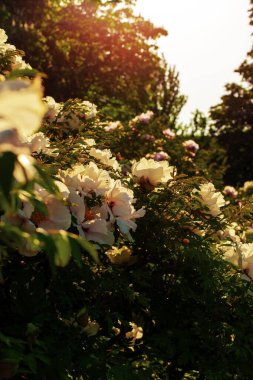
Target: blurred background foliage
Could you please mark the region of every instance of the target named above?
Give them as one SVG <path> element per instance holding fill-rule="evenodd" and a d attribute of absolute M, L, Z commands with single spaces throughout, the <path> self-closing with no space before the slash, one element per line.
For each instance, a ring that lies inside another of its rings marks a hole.
<path fill-rule="evenodd" d="M 26 52 L 26 59 L 34 67 L 46 75 L 44 82 L 46 95 L 51 95 L 58 101 L 65 101 L 70 98 L 88 99 L 100 107 L 101 114 L 112 119 L 127 122 L 137 114 L 149 109 L 155 112 L 166 126 L 184 134 L 195 135 L 198 140 L 201 136 L 201 143 L 210 153 L 210 159 L 213 170 L 213 159 L 218 149 L 218 157 L 222 151 L 225 156 L 218 161 L 224 182 L 234 185 L 241 185 L 245 180 L 252 179 L 253 165 L 253 152 L 251 148 L 253 117 L 252 87 L 253 83 L 252 49 L 245 60 L 237 70 L 241 77 L 241 84 L 231 83 L 226 85 L 226 91 L 219 104 L 211 108 L 210 119 L 206 118 L 205 125 L 199 123 L 194 115 L 189 125 L 179 125 L 178 117 L 187 97 L 181 94 L 179 76 L 177 70 L 169 65 L 159 53 L 157 43 L 158 38 L 167 35 L 167 31 L 154 25 L 140 16 L 135 15 L 133 8 L 135 1 L 69 0 L 40 0 L 35 2 L 31 0 L 2 0 L 0 6 L 0 24 L 7 32 L 10 42 Z M 250 8 L 250 23 L 252 24 L 253 12 Z M 221 161 L 227 164 L 221 167 Z"/>
<path fill-rule="evenodd" d="M 58 101 L 65 101 L 72 97 L 84 98 L 94 102 L 108 115 L 123 120 L 128 120 L 136 114 L 145 109 L 157 110 L 161 108 L 170 115 L 173 109 L 174 119 L 178 115 L 185 101 L 185 97 L 180 94 L 178 75 L 176 71 L 168 69 L 163 59 L 159 56 L 156 42 L 159 37 L 167 35 L 167 31 L 162 28 L 156 27 L 150 22 L 134 14 L 132 5 L 135 1 L 75 1 L 71 0 L 65 1 L 40 0 L 35 2 L 31 0 L 20 1 L 14 0 L 3 0 L 0 6 L 0 19 L 2 27 L 6 30 L 10 41 L 26 52 L 26 58 L 32 66 L 46 74 L 46 78 L 44 82 L 46 93 L 53 97 Z"/>
<path fill-rule="evenodd" d="M 244 61 L 236 71 L 240 76 L 240 83 L 230 83 L 225 86 L 225 94 L 223 95 L 219 104 L 211 108 L 210 114 L 212 121 L 212 136 L 218 136 L 219 143 L 226 151 L 228 166 L 224 178 L 225 182 L 234 185 L 242 185 L 245 180 L 253 178 L 253 151 L 251 145 L 253 138 L 253 49 L 251 49 Z M 250 25 L 253 25 L 253 1 L 251 0 L 249 13 L 250 19 Z"/>

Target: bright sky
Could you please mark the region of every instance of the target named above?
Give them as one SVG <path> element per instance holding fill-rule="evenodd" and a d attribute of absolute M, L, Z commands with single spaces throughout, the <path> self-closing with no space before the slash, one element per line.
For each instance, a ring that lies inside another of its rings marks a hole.
<path fill-rule="evenodd" d="M 229 82 L 238 80 L 238 75 L 233 72 L 245 58 L 252 45 L 252 35 L 253 29 L 248 25 L 249 21 L 248 16 L 249 0 L 137 0 L 136 12 L 151 20 L 155 25 L 164 27 L 169 31 L 169 36 L 160 39 L 159 45 L 169 64 L 175 65 L 180 74 L 182 92 L 188 96 L 188 101 L 182 112 L 180 120 L 184 122 L 189 121 L 192 112 L 197 108 L 206 113 L 211 106 L 217 104 L 224 93 L 224 85 Z"/>

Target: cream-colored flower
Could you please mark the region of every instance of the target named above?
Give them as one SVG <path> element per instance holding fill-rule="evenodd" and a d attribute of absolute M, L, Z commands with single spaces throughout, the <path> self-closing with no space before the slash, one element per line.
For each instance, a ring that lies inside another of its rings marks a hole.
<path fill-rule="evenodd" d="M 85 204 L 84 195 L 74 189 L 70 187 L 69 188 L 69 193 L 68 200 L 70 204 L 70 210 L 76 219 L 76 222 L 79 226 L 85 219 L 86 206 Z"/>
<path fill-rule="evenodd" d="M 126 246 L 122 246 L 121 248 L 113 247 L 106 252 L 106 254 L 112 264 L 123 266 L 129 264 L 133 262 L 134 257 L 130 256 L 132 255 L 132 253 L 131 249 Z"/>
<path fill-rule="evenodd" d="M 253 278 L 253 243 L 244 243 L 246 244 L 241 244 L 240 249 L 241 252 L 242 268 L 252 280 Z"/>
<path fill-rule="evenodd" d="M 214 186 L 210 181 L 209 183 L 203 184 L 201 185 L 199 190 L 195 189 L 192 194 L 197 194 L 200 198 L 201 203 L 209 209 L 208 213 L 215 217 L 216 217 L 221 214 L 220 208 L 224 206 L 225 206 L 225 200 L 223 196 L 220 192 L 216 192 L 216 190 Z"/>
<path fill-rule="evenodd" d="M 252 194 L 253 192 L 253 181 L 247 181 L 244 183 L 243 190 L 246 194 Z"/>
<path fill-rule="evenodd" d="M 52 120 L 54 120 L 57 116 L 61 109 L 62 105 L 61 103 L 57 103 L 54 98 L 50 96 L 46 96 L 43 100 L 46 104 L 47 108 L 47 110 L 45 114 L 45 118 L 51 121 Z"/>
<path fill-rule="evenodd" d="M 33 135 L 26 138 L 26 142 L 29 147 L 31 151 L 31 153 L 41 153 L 41 152 L 50 156 L 54 156 L 58 155 L 58 153 L 53 151 L 55 150 L 50 147 L 50 142 L 48 138 L 41 132 L 40 132 L 33 134 Z"/>
<path fill-rule="evenodd" d="M 86 119 L 90 119 L 96 117 L 98 111 L 97 110 L 97 106 L 94 104 L 88 101 L 83 101 L 82 103 L 82 107 L 86 108 L 85 109 L 85 117 Z"/>
<path fill-rule="evenodd" d="M 35 210 L 33 206 L 29 203 L 24 203 L 23 209 L 26 216 L 28 218 L 33 222 L 36 227 L 42 228 L 46 230 L 68 230 L 71 224 L 71 215 L 69 209 L 65 206 L 61 200 L 57 199 L 54 195 L 49 193 L 43 188 L 39 186 L 36 186 L 36 190 L 37 198 L 43 202 L 46 206 L 48 215 L 44 215 L 39 211 Z M 56 181 L 55 183 L 63 197 L 65 200 L 69 192 L 69 191 L 63 183 Z"/>
<path fill-rule="evenodd" d="M 238 243 L 233 245 L 229 245 L 229 241 L 227 245 L 220 246 L 220 248 L 223 253 L 224 258 L 244 271 L 247 275 L 249 277 L 253 280 L 253 243 Z"/>
<path fill-rule="evenodd" d="M 84 166 L 80 164 L 75 165 L 72 169 L 69 169 L 65 171 L 60 171 L 59 175 L 63 181 L 67 186 L 79 191 L 80 192 L 87 195 L 94 192 L 97 195 L 101 195 L 105 193 L 105 192 L 109 190 L 110 186 L 111 179 L 108 172 L 104 170 L 98 168 L 96 164 L 91 161 L 88 165 Z"/>
<path fill-rule="evenodd" d="M 6 42 L 8 38 L 4 29 L 0 29 L 0 44 L 4 44 Z"/>
<path fill-rule="evenodd" d="M 122 129 L 123 127 L 123 126 L 120 121 L 116 121 L 114 122 L 109 122 L 108 125 L 105 126 L 104 129 L 106 132 L 110 132 L 113 131 L 117 129 Z"/>
<path fill-rule="evenodd" d="M 93 241 L 100 244 L 112 245 L 114 242 L 114 235 L 111 229 L 111 223 L 107 221 L 108 213 L 104 211 L 103 207 L 98 207 L 88 208 L 85 202 L 84 194 L 77 191 L 72 188 L 69 188 L 70 192 L 68 199 L 70 203 L 70 209 L 76 220 L 76 225 L 79 235 L 85 237 L 88 241 Z"/>
<path fill-rule="evenodd" d="M 105 194 L 106 201 L 109 206 L 111 209 L 114 216 L 117 217 L 123 216 L 127 214 L 128 216 L 131 204 L 135 202 L 134 195 L 132 190 L 123 186 L 120 180 L 111 180 L 111 186 L 110 188 Z"/>
<path fill-rule="evenodd" d="M 150 184 L 155 187 L 161 183 L 165 183 L 169 180 L 173 178 L 174 167 L 169 166 L 168 162 L 164 161 L 158 162 L 152 159 L 142 158 L 140 161 L 136 162 L 132 165 L 132 173 L 139 183 L 145 183 Z"/>
<path fill-rule="evenodd" d="M 15 55 L 12 60 L 11 67 L 12 70 L 17 70 L 28 69 L 32 69 L 32 67 L 24 61 L 20 55 Z"/>
<path fill-rule="evenodd" d="M 136 211 L 133 206 L 135 202 L 133 191 L 123 186 L 122 185 L 120 180 L 110 182 L 112 183 L 110 190 L 105 193 L 105 198 L 106 200 L 111 221 L 116 222 L 122 233 L 128 237 L 128 239 L 132 240 L 130 233 L 129 235 L 130 230 L 136 231 L 137 226 L 134 220 L 142 217 L 146 214 L 144 208 L 139 209 L 141 210 Z"/>
<path fill-rule="evenodd" d="M 95 145 L 96 145 L 96 143 L 94 139 L 83 139 L 84 145 L 90 147 L 91 147 Z"/>
<path fill-rule="evenodd" d="M 117 170 L 119 169 L 119 165 L 115 157 L 112 157 L 112 154 L 110 150 L 109 149 L 101 150 L 93 148 L 91 148 L 91 149 L 89 152 L 90 155 L 95 158 L 106 166 L 111 167 L 115 170 Z"/>
<path fill-rule="evenodd" d="M 241 240 L 239 236 L 240 228 L 238 224 L 234 222 L 235 223 L 231 223 L 231 225 L 227 226 L 224 230 L 218 231 L 217 236 L 218 234 L 219 239 L 224 240 L 230 239 L 231 241 L 240 243 Z"/>
<path fill-rule="evenodd" d="M 32 82 L 24 80 L 6 80 L 0 84 L 0 131 L 16 128 L 20 136 L 24 138 L 30 135 L 39 128 L 43 115 L 45 111 L 45 107 L 41 99 L 42 93 L 41 85 L 39 80 L 35 80 Z"/>
<path fill-rule="evenodd" d="M 234 265 L 238 266 L 239 264 L 240 251 L 239 251 L 237 246 L 235 245 L 231 245 L 231 242 L 228 241 L 227 244 L 225 241 L 224 244 L 219 246 L 219 249 L 222 251 L 224 259 L 230 262 Z"/>
<path fill-rule="evenodd" d="M 110 223 L 106 222 L 106 220 L 102 219 L 93 219 L 89 220 L 84 220 L 81 224 L 77 226 L 80 236 L 84 236 L 87 240 L 95 242 L 100 244 L 113 245 L 114 241 L 114 235 L 112 231 L 110 229 Z"/>
<path fill-rule="evenodd" d="M 95 117 L 97 113 L 97 107 L 93 104 L 88 101 L 81 101 L 77 99 L 77 100 L 68 101 L 68 102 L 62 105 L 60 112 L 57 118 L 57 122 L 63 124 L 61 125 L 67 129 L 78 130 L 81 128 L 84 121 Z"/>
<path fill-rule="evenodd" d="M 129 212 L 129 214 L 121 215 L 123 216 L 116 217 L 116 222 L 122 234 L 126 235 L 129 240 L 133 242 L 133 240 L 130 234 L 130 230 L 135 231 L 137 227 L 135 220 L 144 216 L 146 211 L 145 211 L 144 207 L 136 211 L 132 205 L 131 206 Z"/>
<path fill-rule="evenodd" d="M 13 51 L 17 50 L 16 49 L 16 47 L 14 45 L 5 43 L 6 44 L 0 44 L 0 54 L 6 54 L 6 52 Z"/>

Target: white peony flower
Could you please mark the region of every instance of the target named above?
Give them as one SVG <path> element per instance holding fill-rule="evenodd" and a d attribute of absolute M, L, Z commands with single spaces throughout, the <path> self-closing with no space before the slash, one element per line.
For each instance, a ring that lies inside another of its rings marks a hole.
<path fill-rule="evenodd" d="M 31 153 L 41 153 L 41 152 L 50 156 L 54 156 L 59 154 L 55 152 L 54 153 L 54 149 L 50 148 L 50 142 L 48 138 L 41 132 L 39 132 L 35 134 L 26 138 L 26 143 L 29 147 L 31 151 Z"/>
<path fill-rule="evenodd" d="M 97 110 L 97 106 L 94 104 L 88 101 L 84 101 L 80 104 L 85 108 L 85 118 L 88 119 L 94 118 L 96 116 L 98 111 Z"/>
<path fill-rule="evenodd" d="M 84 236 L 87 240 L 99 243 L 100 244 L 113 245 L 114 241 L 114 235 L 112 231 L 110 229 L 110 224 L 103 219 L 94 219 L 90 220 L 86 220 L 84 221 L 79 225 L 77 226 L 80 236 Z"/>
<path fill-rule="evenodd" d="M 17 48 L 13 45 L 9 44 L 0 44 L 0 53 L 2 54 L 6 54 L 6 52 L 11 51 L 15 51 L 16 49 Z"/>
<path fill-rule="evenodd" d="M 125 214 L 129 214 L 129 210 L 132 203 L 134 203 L 134 195 L 132 190 L 123 186 L 122 185 L 120 180 L 115 180 L 117 181 L 112 180 L 110 189 L 105 193 L 106 202 L 111 209 L 114 216 L 116 217 L 120 216 L 124 216 Z"/>
<path fill-rule="evenodd" d="M 229 243 L 228 241 L 226 246 L 225 244 L 220 246 L 219 247 L 223 254 L 224 259 L 228 261 L 234 265 L 238 266 L 239 262 L 239 252 L 236 246 L 232 246 L 230 242 Z"/>
<path fill-rule="evenodd" d="M 231 225 L 227 227 L 222 231 L 218 231 L 218 236 L 221 240 L 225 240 L 229 239 L 234 242 L 238 242 L 238 244 L 241 240 L 239 236 L 238 235 L 239 227 L 237 223 L 232 223 Z"/>
<path fill-rule="evenodd" d="M 96 145 L 96 143 L 94 139 L 83 139 L 84 146 L 85 145 L 89 147 L 93 147 L 92 146 Z"/>
<path fill-rule="evenodd" d="M 62 106 L 62 104 L 61 103 L 57 103 L 54 98 L 50 96 L 46 96 L 43 100 L 46 104 L 47 108 L 47 112 L 45 114 L 45 118 L 49 120 L 54 120 L 57 116 Z"/>
<path fill-rule="evenodd" d="M 253 243 L 244 243 L 246 244 L 241 244 L 240 246 L 242 265 L 242 269 L 246 272 L 249 277 L 253 279 Z"/>
<path fill-rule="evenodd" d="M 165 183 L 169 180 L 173 178 L 172 175 L 173 175 L 174 167 L 169 166 L 167 161 L 158 162 L 152 159 L 142 158 L 140 161 L 136 162 L 132 165 L 132 173 L 139 183 L 149 184 L 154 187 L 161 183 Z"/>
<path fill-rule="evenodd" d="M 4 29 L 0 29 L 0 45 L 4 44 L 7 40 L 8 38 Z"/>
<path fill-rule="evenodd" d="M 28 218 L 33 222 L 36 227 L 42 228 L 46 230 L 62 230 L 68 230 L 71 224 L 71 215 L 69 209 L 65 206 L 61 200 L 57 199 L 54 195 L 47 192 L 43 187 L 37 186 L 36 191 L 37 196 L 45 205 L 49 215 L 45 215 L 35 209 L 31 204 L 27 203 L 24 204 L 24 212 L 27 218 Z M 68 196 L 69 192 L 68 188 L 62 183 L 58 181 L 54 182 L 57 186 L 64 199 Z"/>
<path fill-rule="evenodd" d="M 22 56 L 18 55 L 15 55 L 12 60 L 11 66 L 12 70 L 17 70 L 28 69 L 32 69 L 32 67 L 23 60 Z"/>
<path fill-rule="evenodd" d="M 83 194 L 88 195 L 93 192 L 97 195 L 101 195 L 105 193 L 110 187 L 111 179 L 108 172 L 104 170 L 98 168 L 96 164 L 91 161 L 88 165 L 84 166 L 80 164 L 75 165 L 72 169 L 69 169 L 65 171 L 60 171 L 60 177 L 67 186 L 82 193 Z"/>
<path fill-rule="evenodd" d="M 244 192 L 250 194 L 252 194 L 253 192 L 253 181 L 247 181 L 244 183 L 243 190 Z"/>
<path fill-rule="evenodd" d="M 45 111 L 45 107 L 41 99 L 42 95 L 42 91 L 40 81 L 36 80 L 32 82 L 24 80 L 7 80 L 0 83 L 0 131 L 16 128 L 20 136 L 23 138 L 30 135 L 39 128 L 43 116 Z"/>
<path fill-rule="evenodd" d="M 137 227 L 135 219 L 143 217 L 145 213 L 144 207 L 137 211 L 134 208 L 132 204 L 135 203 L 133 192 L 129 189 L 123 186 L 122 185 L 120 180 L 110 182 L 112 185 L 109 191 L 105 193 L 105 197 L 108 207 L 108 211 L 110 216 L 110 220 L 114 222 L 115 221 L 123 234 L 127 236 L 129 240 L 132 240 L 130 233 L 130 230 L 135 231 Z"/>
<path fill-rule="evenodd" d="M 123 127 L 120 121 L 115 121 L 113 122 L 109 122 L 108 125 L 105 126 L 104 129 L 106 132 L 110 132 L 117 129 L 123 128 Z"/>
<path fill-rule="evenodd" d="M 59 114 L 57 120 L 58 123 L 60 123 L 68 129 L 78 130 L 81 128 L 84 121 L 95 117 L 97 113 L 97 107 L 93 104 L 88 101 L 73 100 L 67 102 L 62 106 Z"/>
<path fill-rule="evenodd" d="M 225 200 L 223 196 L 220 192 L 216 192 L 216 190 L 214 186 L 210 181 L 209 183 L 201 185 L 199 190 L 195 189 L 193 190 L 193 194 L 197 194 L 200 198 L 201 203 L 209 209 L 209 214 L 210 214 L 215 217 L 216 217 L 221 214 L 220 208 L 224 206 L 225 206 Z"/>
<path fill-rule="evenodd" d="M 90 155 L 98 160 L 106 166 L 111 167 L 115 170 L 117 170 L 119 169 L 119 165 L 115 157 L 112 157 L 112 154 L 110 150 L 108 149 L 101 150 L 93 148 L 91 148 L 91 149 L 89 152 Z"/>
<path fill-rule="evenodd" d="M 225 259 L 237 266 L 244 271 L 247 275 L 249 277 L 253 280 L 253 243 L 239 243 L 233 246 L 225 245 L 220 247 L 223 253 Z"/>

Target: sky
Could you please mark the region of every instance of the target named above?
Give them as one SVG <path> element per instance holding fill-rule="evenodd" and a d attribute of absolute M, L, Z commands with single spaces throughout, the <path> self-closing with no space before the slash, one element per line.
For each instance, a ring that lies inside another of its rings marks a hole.
<path fill-rule="evenodd" d="M 210 107 L 217 104 L 224 93 L 224 84 L 233 81 L 239 82 L 239 75 L 233 72 L 245 58 L 252 45 L 252 34 L 253 30 L 249 25 L 248 11 L 249 7 L 249 0 L 137 0 L 136 13 L 142 15 L 158 26 L 162 26 L 169 31 L 168 37 L 162 37 L 159 42 L 160 51 L 163 52 L 170 65 L 175 65 L 180 75 L 181 89 L 182 93 L 188 96 L 188 101 L 181 114 L 180 121 L 189 122 L 193 111 L 197 108 L 207 114 Z"/>

